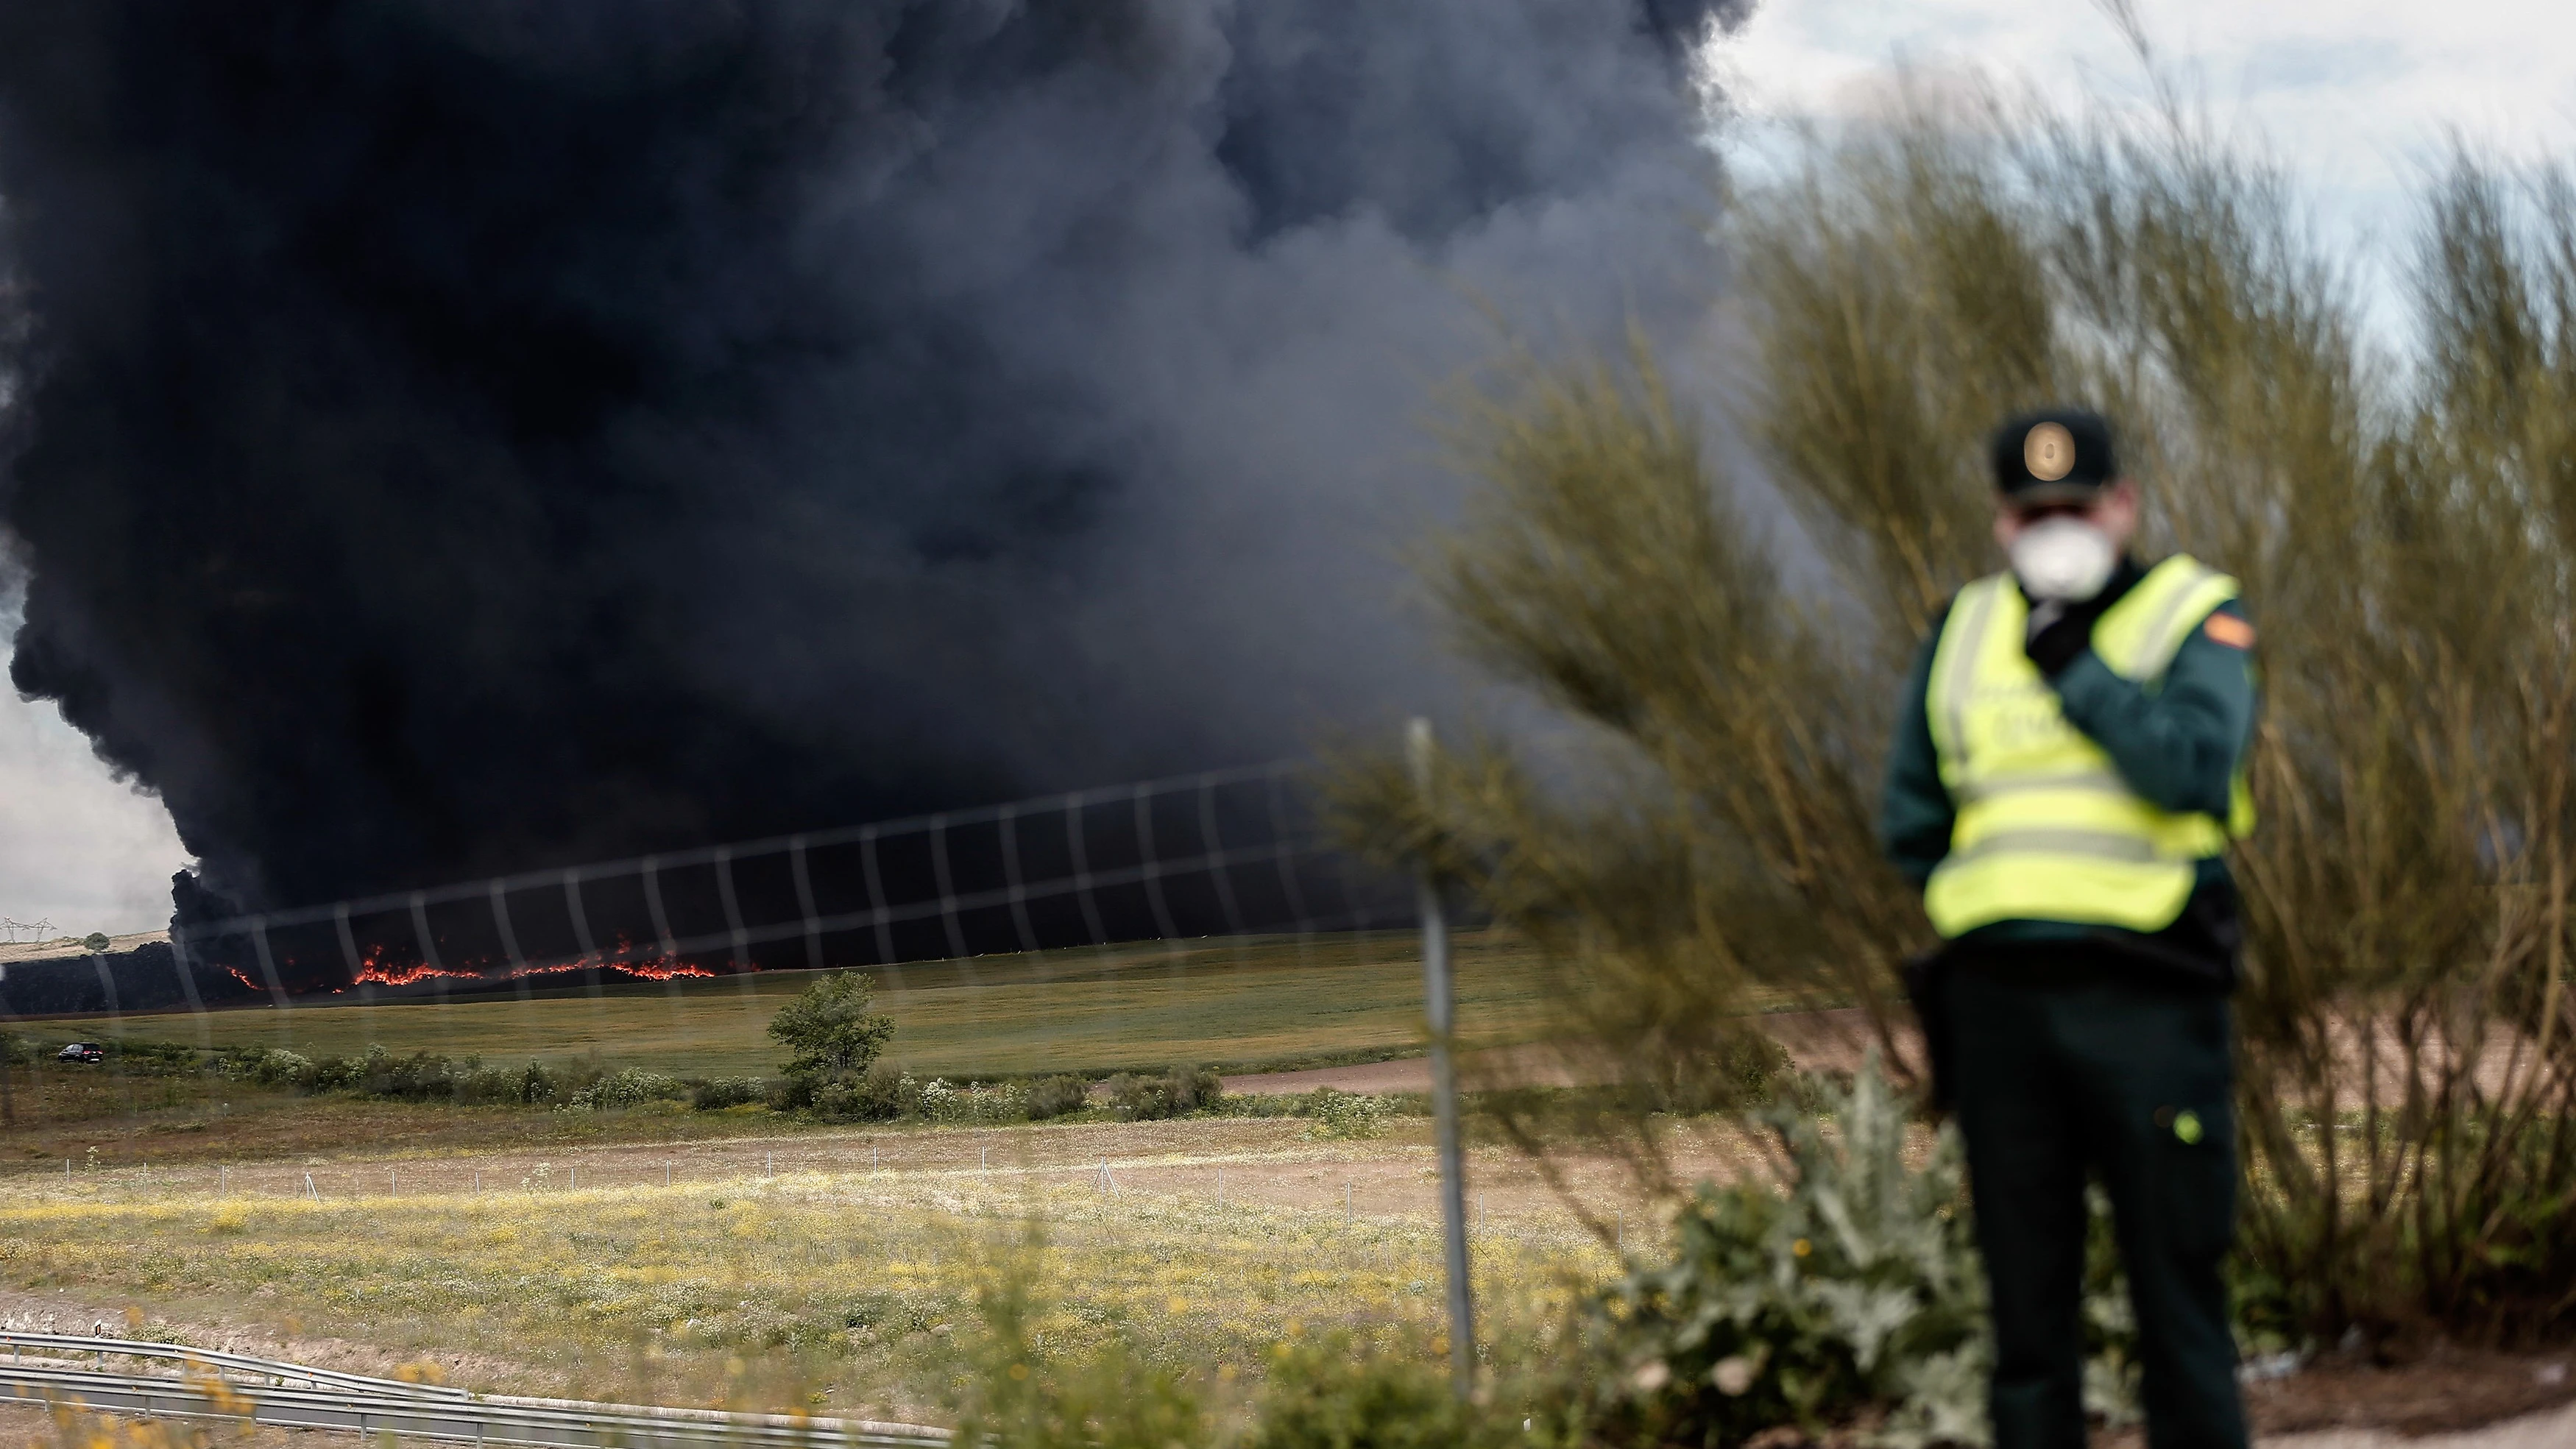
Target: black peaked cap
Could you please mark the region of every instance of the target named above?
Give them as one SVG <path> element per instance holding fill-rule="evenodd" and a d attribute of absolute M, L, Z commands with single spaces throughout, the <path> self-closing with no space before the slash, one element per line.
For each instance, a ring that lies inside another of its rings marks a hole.
<path fill-rule="evenodd" d="M 2005 421 L 1992 436 L 1991 457 L 1997 489 L 2009 503 L 2028 505 L 2087 501 L 2119 475 L 2110 424 L 2101 415 L 2081 409 L 2062 408 L 2028 412 Z"/>

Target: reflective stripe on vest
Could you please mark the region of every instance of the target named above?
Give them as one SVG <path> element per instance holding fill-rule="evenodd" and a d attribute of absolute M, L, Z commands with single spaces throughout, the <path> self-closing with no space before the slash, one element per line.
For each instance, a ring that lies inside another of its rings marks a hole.
<path fill-rule="evenodd" d="M 2230 819 L 2160 810 L 2131 791 L 2104 750 L 2065 720 L 2054 691 L 2026 656 L 2027 602 L 2007 574 L 1969 584 L 1954 602 L 1933 659 L 1926 707 L 1945 785 L 1957 808 L 1950 851 L 1926 885 L 1925 903 L 1935 928 L 1948 938 L 2000 920 L 2032 919 L 2157 931 L 2176 920 L 2194 885 L 2196 861 L 2222 852 L 2229 836 L 2252 828 L 2251 806 L 2241 774 L 2232 785 Z M 2236 581 L 2179 555 L 2156 566 L 2094 624 L 2091 648 L 2115 672 L 2154 691 L 2187 637 L 2238 591 Z"/>

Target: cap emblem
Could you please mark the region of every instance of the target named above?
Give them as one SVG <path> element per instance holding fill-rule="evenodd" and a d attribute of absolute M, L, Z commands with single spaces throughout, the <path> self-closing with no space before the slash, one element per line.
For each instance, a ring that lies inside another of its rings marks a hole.
<path fill-rule="evenodd" d="M 2076 458 L 2075 442 L 2069 430 L 2062 424 L 2052 421 L 2037 424 L 2026 434 L 2023 452 L 2025 466 L 2032 477 L 2040 482 L 2054 482 L 2064 478 L 2072 471 Z"/>

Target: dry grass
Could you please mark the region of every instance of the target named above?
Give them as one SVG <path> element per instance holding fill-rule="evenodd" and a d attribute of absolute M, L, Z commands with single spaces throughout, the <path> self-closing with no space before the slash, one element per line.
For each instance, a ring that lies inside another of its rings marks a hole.
<path fill-rule="evenodd" d="M 971 1345 L 973 1291 L 1032 1221 L 1049 1243 L 1037 1288 L 1044 1350 L 1073 1355 L 1115 1333 L 1157 1362 L 1219 1384 L 1253 1376 L 1280 1337 L 1341 1327 L 1388 1346 L 1428 1351 L 1442 1321 L 1431 1149 L 1420 1123 L 1376 1142 L 1314 1142 L 1297 1122 L 1212 1119 L 1166 1123 L 872 1133 L 681 1146 L 241 1164 L 222 1197 L 211 1169 L 87 1172 L 0 1187 L 0 1314 L 86 1330 L 93 1313 L 204 1342 L 382 1371 L 418 1359 L 481 1387 L 679 1402 L 804 1403 L 895 1417 L 934 1417 Z M 1517 1155 L 1493 1146 L 1473 1154 L 1478 1286 L 1496 1352 L 1506 1360 L 1549 1352 L 1569 1296 L 1613 1271 L 1613 1256 L 1578 1228 Z M 1587 1183 L 1605 1214 L 1623 1214 L 1644 1251 L 1644 1204 L 1619 1196 L 1625 1180 L 1605 1161 Z M 1749 1148 L 1728 1129 L 1711 1127 L 1693 1150 L 1708 1173 L 1744 1171 Z M 322 1200 L 298 1199 L 309 1171 Z"/>

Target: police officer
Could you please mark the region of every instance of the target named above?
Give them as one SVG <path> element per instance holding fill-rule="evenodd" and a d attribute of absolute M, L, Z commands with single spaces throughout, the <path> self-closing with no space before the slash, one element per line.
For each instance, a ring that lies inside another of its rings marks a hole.
<path fill-rule="evenodd" d="M 1945 943 L 1926 1013 L 1943 1094 L 1954 1105 L 1968 1148 L 1977 1231 L 1991 1291 L 1997 1355 L 1989 1395 L 1998 1449 L 2079 1449 L 2085 1442 L 2079 1301 L 2087 1222 L 2082 1190 L 2089 1172 L 2107 1187 L 2139 1332 L 2149 1441 L 2153 1449 L 2240 1449 L 2246 1442 L 2221 1262 L 2232 1241 L 2237 1178 L 2229 1005 L 2239 939 L 2237 899 L 2222 851 L 2253 824 L 2241 766 L 2254 715 L 2253 638 L 2232 579 L 2180 555 L 2145 568 L 2129 552 L 2139 519 L 2138 487 L 2116 467 L 2111 429 L 2094 413 L 2060 409 L 2013 418 L 1994 435 L 1995 533 L 2012 567 L 1962 588 L 1919 651 L 1905 690 L 1883 803 L 1883 846 L 1923 890 L 1928 916 Z"/>

